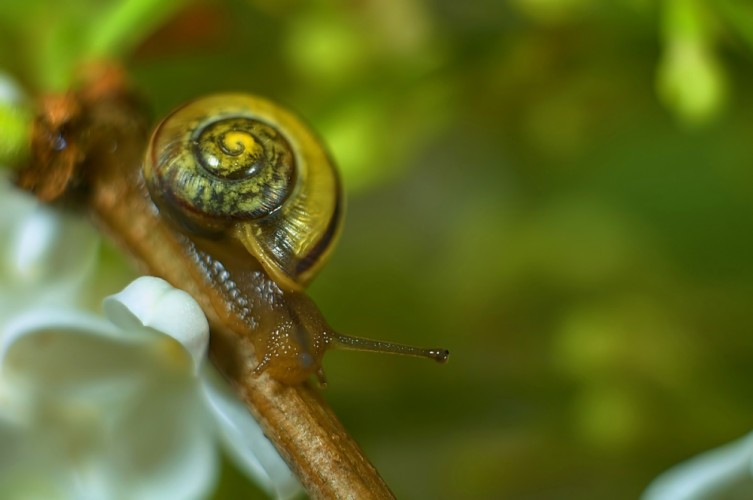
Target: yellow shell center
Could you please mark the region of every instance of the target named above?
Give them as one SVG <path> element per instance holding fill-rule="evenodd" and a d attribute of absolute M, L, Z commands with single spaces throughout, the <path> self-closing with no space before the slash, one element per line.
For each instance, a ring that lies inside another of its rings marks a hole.
<path fill-rule="evenodd" d="M 225 151 L 239 154 L 244 153 L 256 157 L 262 154 L 262 147 L 260 146 L 251 133 L 234 130 L 223 134 L 222 139 L 222 146 Z"/>
<path fill-rule="evenodd" d="M 253 127 L 253 123 L 246 119 L 235 119 L 231 120 L 222 120 L 211 124 L 204 128 L 195 141 L 195 154 L 201 164 L 210 172 L 220 177 L 228 179 L 239 179 L 257 175 L 269 159 L 265 147 L 265 143 L 252 131 L 247 129 Z"/>

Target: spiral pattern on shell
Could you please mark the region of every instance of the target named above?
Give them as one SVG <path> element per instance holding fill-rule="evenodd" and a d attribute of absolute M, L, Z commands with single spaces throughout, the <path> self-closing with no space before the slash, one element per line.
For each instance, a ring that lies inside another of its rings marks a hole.
<path fill-rule="evenodd" d="M 189 103 L 174 111 L 155 129 L 145 159 L 144 174 L 151 196 L 161 211 L 189 233 L 217 238 L 225 234 L 237 238 L 277 281 L 289 288 L 302 288 L 321 266 L 332 245 L 340 227 L 342 196 L 338 178 L 329 157 L 311 131 L 295 116 L 273 103 L 258 97 L 241 94 L 218 94 Z"/>

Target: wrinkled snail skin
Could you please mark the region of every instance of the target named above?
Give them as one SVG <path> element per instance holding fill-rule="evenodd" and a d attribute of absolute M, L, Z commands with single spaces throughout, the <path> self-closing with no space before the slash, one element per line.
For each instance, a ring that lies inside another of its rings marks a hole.
<path fill-rule="evenodd" d="M 208 286 L 217 291 L 212 307 L 230 319 L 232 328 L 252 341 L 258 362 L 256 373 L 264 371 L 282 382 L 296 384 L 315 374 L 323 381 L 321 360 L 328 347 L 398 353 L 446 361 L 449 352 L 442 349 L 424 349 L 345 336 L 334 332 L 303 290 L 325 262 L 338 235 L 342 218 L 342 190 L 334 165 L 316 137 L 298 118 L 266 99 L 242 94 L 218 94 L 190 102 L 171 113 L 156 127 L 146 152 L 143 173 L 148 191 L 157 208 L 177 234 L 182 250 L 191 258 Z"/>
<path fill-rule="evenodd" d="M 202 273 L 206 282 L 220 292 L 223 300 L 213 305 L 217 309 L 222 308 L 226 312 L 225 317 L 233 318 L 232 328 L 253 342 L 259 363 L 255 372 L 265 371 L 278 380 L 290 384 L 300 383 L 314 373 L 320 374 L 322 357 L 330 344 L 334 334 L 313 302 L 302 292 L 285 290 L 266 274 L 262 266 L 254 259 L 249 257 L 246 248 L 228 238 L 213 240 L 199 237 L 184 241 L 184 247 Z"/>

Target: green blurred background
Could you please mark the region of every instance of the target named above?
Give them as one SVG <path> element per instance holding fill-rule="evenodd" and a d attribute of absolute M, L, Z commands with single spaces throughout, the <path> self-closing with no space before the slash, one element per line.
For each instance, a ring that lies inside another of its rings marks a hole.
<path fill-rule="evenodd" d="M 750 137 L 753 126 L 753 9 L 743 0 L 519 0 L 433 1 L 425 0 L 164 2 L 145 21 L 136 15 L 113 43 L 106 38 L 122 26 L 112 20 L 118 4 L 87 0 L 62 3 L 9 1 L 0 8 L 0 65 L 32 93 L 66 86 L 75 60 L 103 55 L 121 56 L 157 118 L 187 99 L 209 92 L 239 90 L 268 95 L 299 111 L 325 138 L 342 170 L 349 205 L 344 230 L 332 259 L 310 291 L 334 327 L 351 334 L 450 348 L 453 357 L 447 367 L 416 360 L 343 352 L 329 353 L 324 364 L 331 384 L 323 393 L 400 499 L 494 498 L 557 499 L 635 498 L 650 480 L 673 463 L 748 432 L 753 426 L 749 381 L 753 373 L 753 149 Z M 231 498 L 253 490 L 228 466 L 216 497 Z M 148 1 L 121 3 L 136 11 Z"/>

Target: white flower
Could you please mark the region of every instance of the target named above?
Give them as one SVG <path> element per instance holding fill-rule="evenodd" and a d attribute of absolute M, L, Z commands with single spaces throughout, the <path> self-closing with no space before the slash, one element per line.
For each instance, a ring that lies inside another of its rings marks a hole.
<path fill-rule="evenodd" d="M 209 333 L 206 318 L 191 296 L 154 277 L 139 278 L 121 292 L 104 300 L 107 319 L 85 308 L 92 303 L 88 287 L 95 272 L 107 272 L 97 268 L 98 236 L 81 218 L 40 206 L 29 196 L 15 191 L 0 177 L 0 499 L 53 498 L 100 499 L 201 498 L 210 494 L 218 475 L 218 445 L 269 494 L 282 499 L 296 494 L 301 489 L 281 458 L 245 408 L 205 360 Z"/>
<path fill-rule="evenodd" d="M 699 500 L 742 499 L 753 498 L 753 432 L 740 439 L 716 449 L 701 454 L 668 470 L 654 480 L 643 495 L 643 500 Z"/>
<path fill-rule="evenodd" d="M 96 263 L 99 239 L 93 228 L 81 217 L 56 211 L 41 205 L 31 196 L 11 187 L 5 178 L 0 175 L 0 327 L 14 314 L 30 308 L 40 308 L 50 305 L 60 306 L 83 307 L 90 299 L 83 291 Z"/>

